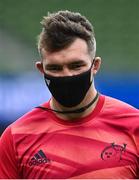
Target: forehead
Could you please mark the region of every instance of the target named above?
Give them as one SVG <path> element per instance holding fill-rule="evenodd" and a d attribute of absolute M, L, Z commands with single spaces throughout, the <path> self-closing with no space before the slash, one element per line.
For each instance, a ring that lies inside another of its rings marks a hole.
<path fill-rule="evenodd" d="M 43 49 L 42 48 L 42 53 L 43 63 L 48 64 L 54 63 L 55 64 L 62 64 L 69 63 L 71 62 L 80 60 L 85 61 L 90 61 L 91 58 L 89 52 L 88 53 L 88 48 L 87 44 L 84 40 L 77 38 L 70 46 L 59 51 L 55 52 L 47 52 Z"/>

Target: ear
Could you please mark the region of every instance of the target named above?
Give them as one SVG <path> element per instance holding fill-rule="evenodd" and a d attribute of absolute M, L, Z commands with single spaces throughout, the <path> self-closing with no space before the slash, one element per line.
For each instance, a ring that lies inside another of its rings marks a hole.
<path fill-rule="evenodd" d="M 95 57 L 94 62 L 94 66 L 93 64 L 92 70 L 94 75 L 97 74 L 98 70 L 99 71 L 101 64 L 101 58 L 99 57 Z"/>
<path fill-rule="evenodd" d="M 37 61 L 35 64 L 36 68 L 43 74 L 44 74 L 43 65 L 44 64 L 40 61 Z"/>

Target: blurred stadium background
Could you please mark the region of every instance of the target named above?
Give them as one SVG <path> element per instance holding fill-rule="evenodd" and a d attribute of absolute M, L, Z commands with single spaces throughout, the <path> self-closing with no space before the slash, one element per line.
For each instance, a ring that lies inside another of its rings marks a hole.
<path fill-rule="evenodd" d="M 139 109 L 139 28 L 139 0 L 59 0 L 0 0 L 0 134 L 4 130 L 7 125 L 14 121 L 28 111 L 50 98 L 50 95 L 44 83 L 43 78 L 34 67 L 35 61 L 39 59 L 36 43 L 37 36 L 41 30 L 40 22 L 43 16 L 47 15 L 48 12 L 52 12 L 63 9 L 64 11 L 66 9 L 74 11 L 78 11 L 87 17 L 94 25 L 97 42 L 97 55 L 102 57 L 102 65 L 101 70 L 96 77 L 96 85 L 101 93 L 115 97 L 128 103 Z"/>

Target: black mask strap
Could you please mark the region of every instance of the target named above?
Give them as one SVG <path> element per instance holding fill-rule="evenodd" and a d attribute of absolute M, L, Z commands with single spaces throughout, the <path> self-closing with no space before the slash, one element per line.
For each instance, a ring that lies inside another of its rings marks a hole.
<path fill-rule="evenodd" d="M 71 110 L 67 111 L 60 111 L 48 108 L 40 106 L 39 106 L 35 108 L 39 108 L 45 111 L 52 111 L 58 113 L 66 114 L 75 113 L 81 113 L 85 111 L 87 109 L 94 103 L 95 103 L 95 102 L 97 99 L 99 95 L 98 91 L 94 99 L 87 105 L 78 109 L 73 110 L 69 111 Z"/>

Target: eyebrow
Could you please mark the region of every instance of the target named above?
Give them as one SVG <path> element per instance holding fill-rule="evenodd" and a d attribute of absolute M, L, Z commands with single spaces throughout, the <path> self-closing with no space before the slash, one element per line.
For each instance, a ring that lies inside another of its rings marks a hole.
<path fill-rule="evenodd" d="M 68 64 L 76 64 L 74 65 L 79 64 L 84 64 L 86 63 L 82 60 L 77 60 L 79 61 L 74 61 Z"/>

